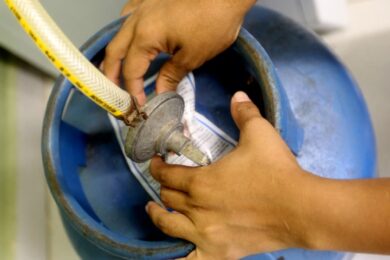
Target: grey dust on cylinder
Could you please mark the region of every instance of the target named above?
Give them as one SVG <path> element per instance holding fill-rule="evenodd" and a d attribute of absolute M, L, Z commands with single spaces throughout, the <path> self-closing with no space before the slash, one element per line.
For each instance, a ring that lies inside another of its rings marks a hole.
<path fill-rule="evenodd" d="M 125 143 L 125 151 L 127 156 L 135 162 L 144 162 L 150 159 L 156 154 L 164 156 L 169 152 L 174 152 L 179 155 L 183 155 L 200 166 L 205 166 L 210 164 L 210 159 L 193 144 L 190 139 L 183 134 L 183 125 L 181 122 L 184 111 L 184 101 L 181 96 L 174 92 L 166 92 L 156 96 L 145 105 L 143 112 L 147 114 L 147 119 L 140 118 L 132 122 L 133 126 L 129 127 Z"/>

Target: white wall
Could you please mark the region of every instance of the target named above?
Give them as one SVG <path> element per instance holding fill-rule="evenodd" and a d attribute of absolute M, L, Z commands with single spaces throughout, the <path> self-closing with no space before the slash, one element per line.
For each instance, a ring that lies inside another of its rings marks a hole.
<path fill-rule="evenodd" d="M 390 91 L 389 75 L 390 67 L 390 54 L 389 50 L 390 44 L 390 0 L 349 0 L 349 24 L 347 28 L 331 34 L 323 36 L 326 42 L 347 66 L 354 76 L 362 90 L 367 102 L 373 121 L 377 139 L 379 163 L 379 176 L 390 176 L 390 101 L 389 103 Z"/>

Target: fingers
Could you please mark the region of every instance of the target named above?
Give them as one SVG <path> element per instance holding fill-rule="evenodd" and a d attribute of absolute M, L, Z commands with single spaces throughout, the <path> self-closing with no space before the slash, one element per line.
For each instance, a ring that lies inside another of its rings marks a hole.
<path fill-rule="evenodd" d="M 161 187 L 160 193 L 160 197 L 164 205 L 168 208 L 174 209 L 176 211 L 183 213 L 187 213 L 188 211 L 188 202 L 189 198 L 188 198 L 187 194 L 179 191 L 170 189 L 165 187 Z"/>
<path fill-rule="evenodd" d="M 143 78 L 152 60 L 158 55 L 159 51 L 151 47 L 146 43 L 144 38 L 139 35 L 135 35 L 134 23 L 132 19 L 127 19 L 125 23 L 106 49 L 106 54 L 103 65 L 103 69 L 106 76 L 114 82 L 119 84 L 120 75 L 122 70 L 125 86 L 128 92 L 132 95 L 136 97 L 139 104 L 144 105 L 146 101 L 146 97 L 144 91 L 144 80 Z M 124 61 L 122 67 L 122 59 Z"/>
<path fill-rule="evenodd" d="M 197 67 L 197 64 L 193 62 L 186 62 L 188 59 L 189 61 L 188 54 L 182 49 L 175 53 L 172 58 L 165 63 L 160 70 L 156 83 L 156 93 L 160 93 L 168 91 L 175 91 L 180 81 L 193 69 Z"/>
<path fill-rule="evenodd" d="M 120 81 L 121 63 L 124 58 L 125 58 L 132 40 L 134 28 L 133 24 L 132 19 L 127 19 L 120 30 L 113 39 L 107 46 L 106 48 L 104 60 L 101 66 L 105 75 L 112 81 L 118 85 Z"/>
<path fill-rule="evenodd" d="M 196 233 L 195 228 L 191 220 L 184 215 L 180 213 L 176 212 L 170 212 L 160 206 L 154 202 L 149 202 L 146 207 L 146 210 L 150 217 L 153 223 L 163 232 L 168 235 L 179 238 L 185 239 L 192 242 L 196 242 L 194 240 Z"/>
<path fill-rule="evenodd" d="M 193 176 L 197 174 L 198 168 L 194 168 L 182 166 L 166 164 L 160 157 L 153 158 L 150 166 L 150 170 L 152 175 L 161 185 L 166 187 L 172 189 L 184 192 L 188 192 L 193 180 Z"/>
<path fill-rule="evenodd" d="M 158 50 L 148 50 L 147 47 L 141 47 L 139 41 L 134 41 L 131 45 L 127 55 L 124 62 L 123 69 L 123 75 L 125 82 L 125 86 L 128 91 L 132 95 L 136 97 L 140 105 L 144 105 L 146 101 L 146 98 L 144 90 L 144 76 L 147 71 L 149 67 L 151 62 L 155 59 L 159 52 Z"/>
<path fill-rule="evenodd" d="M 182 49 L 174 45 L 169 47 L 165 45 L 164 35 L 159 35 L 161 32 L 150 26 L 141 26 L 136 24 L 136 15 L 127 19 L 120 30 L 111 42 L 106 49 L 106 55 L 102 67 L 106 76 L 115 83 L 119 85 L 120 81 L 121 69 L 127 91 L 132 95 L 136 97 L 140 105 L 144 105 L 146 101 L 144 89 L 144 76 L 152 62 L 160 52 L 169 52 L 173 54 L 172 58 L 165 63 L 160 70 L 156 83 L 156 92 L 159 93 L 167 91 L 174 91 L 179 83 L 185 76 L 191 70 L 198 67 L 201 63 L 199 57 L 191 57 L 187 49 Z M 143 29 L 136 30 L 137 26 Z M 122 60 L 124 61 L 122 67 Z"/>
<path fill-rule="evenodd" d="M 233 118 L 237 126 L 240 130 L 243 130 L 244 125 L 246 124 L 253 119 L 260 119 L 262 118 L 260 113 L 257 107 L 249 98 L 244 92 L 240 91 L 237 91 L 232 98 L 231 106 L 231 110 Z"/>

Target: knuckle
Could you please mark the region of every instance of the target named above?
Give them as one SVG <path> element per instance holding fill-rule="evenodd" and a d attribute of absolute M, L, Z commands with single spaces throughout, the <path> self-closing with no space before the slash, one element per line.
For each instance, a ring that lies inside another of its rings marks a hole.
<path fill-rule="evenodd" d="M 161 187 L 160 194 L 160 198 L 161 200 L 164 204 L 165 205 L 169 204 L 169 195 L 166 189 L 162 188 Z"/>
<path fill-rule="evenodd" d="M 131 74 L 132 69 L 131 68 L 126 61 L 123 65 L 123 69 L 122 76 L 125 81 L 130 81 L 135 79 L 135 78 L 133 74 L 132 72 Z"/>
<path fill-rule="evenodd" d="M 156 226 L 160 228 L 164 233 L 168 233 L 170 229 L 170 227 L 169 222 L 165 216 L 166 215 L 159 215 L 158 217 L 157 215 L 155 222 Z"/>
<path fill-rule="evenodd" d="M 190 50 L 187 48 L 180 49 L 173 57 L 172 60 L 173 65 L 181 70 L 186 73 L 197 68 L 198 67 L 207 59 L 207 56 L 211 56 L 203 49 L 199 49 L 198 47 L 193 48 L 195 49 Z"/>
<path fill-rule="evenodd" d="M 145 59 L 151 61 L 155 59 L 155 58 L 159 53 L 159 47 L 158 49 L 157 44 L 153 44 L 156 46 L 154 48 L 152 43 L 152 46 L 148 48 L 141 48 L 142 51 L 143 49 L 143 54 Z"/>
<path fill-rule="evenodd" d="M 153 176 L 157 175 L 159 171 L 159 167 L 156 165 L 158 164 L 155 159 L 152 159 L 151 163 L 149 167 L 149 169 L 152 175 Z"/>
<path fill-rule="evenodd" d="M 176 89 L 176 85 L 180 82 L 180 80 L 177 76 L 170 72 L 161 72 L 161 75 L 162 79 L 168 84 L 164 87 L 171 89 L 171 90 L 175 90 Z"/>
<path fill-rule="evenodd" d="M 189 188 L 188 186 L 189 191 L 193 191 L 197 189 L 198 187 L 198 183 L 200 182 L 199 177 L 199 175 L 196 175 L 196 174 L 192 176 L 189 180 L 188 184 Z"/>
<path fill-rule="evenodd" d="M 204 178 L 204 176 L 200 174 L 195 174 L 190 178 L 189 183 L 188 192 L 191 198 L 192 197 L 194 199 L 198 199 L 202 195 L 205 190 L 207 190 L 208 184 L 208 182 L 206 178 Z"/>
<path fill-rule="evenodd" d="M 161 179 L 164 180 L 166 179 L 166 176 L 164 175 L 168 174 L 166 169 L 158 162 L 155 162 L 151 164 L 150 169 L 152 175 L 154 179 L 155 179 L 160 182 Z"/>
<path fill-rule="evenodd" d="M 259 129 L 257 128 L 261 127 L 262 121 L 262 119 L 258 117 L 252 117 L 250 118 L 244 122 L 243 127 L 244 130 L 250 130 Z"/>
<path fill-rule="evenodd" d="M 168 183 L 169 181 L 169 173 L 164 169 L 160 169 L 157 171 L 156 178 L 160 183 L 162 185 L 164 185 Z"/>
<path fill-rule="evenodd" d="M 155 34 L 155 30 L 153 24 L 149 24 L 151 23 L 147 21 L 143 21 L 143 22 L 137 25 L 135 32 L 135 38 L 141 41 L 150 40 L 148 39 L 153 39 L 153 38 Z"/>
<path fill-rule="evenodd" d="M 214 244 L 221 244 L 222 241 L 223 243 L 223 237 L 221 242 L 221 238 L 220 234 L 223 232 L 223 228 L 221 226 L 215 225 L 212 225 L 204 227 L 198 230 L 200 235 L 204 240 Z"/>
<path fill-rule="evenodd" d="M 111 42 L 113 43 L 108 44 L 105 50 L 105 54 L 107 57 L 114 58 L 123 59 L 124 57 L 124 52 L 115 42 Z"/>
<path fill-rule="evenodd" d="M 188 71 L 194 68 L 194 60 L 186 57 L 182 57 L 181 59 L 177 58 L 178 59 L 173 59 L 172 62 L 175 68 L 177 68 L 184 71 Z"/>

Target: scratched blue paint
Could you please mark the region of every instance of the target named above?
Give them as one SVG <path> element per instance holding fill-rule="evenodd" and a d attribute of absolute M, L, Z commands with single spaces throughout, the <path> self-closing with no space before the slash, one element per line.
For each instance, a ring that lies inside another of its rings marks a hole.
<path fill-rule="evenodd" d="M 272 121 L 297 158 L 302 167 L 324 177 L 345 179 L 352 178 L 372 178 L 376 172 L 376 155 L 374 134 L 366 105 L 359 89 L 347 71 L 337 59 L 314 35 L 287 19 L 271 11 L 256 7 L 248 15 L 243 26 L 248 30 L 240 32 L 240 39 L 234 47 L 206 64 L 194 72 L 196 84 L 196 109 L 234 138 L 238 140 L 239 133 L 232 120 L 229 110 L 230 99 L 236 90 L 246 90 L 268 119 Z M 85 98 L 81 97 L 79 104 L 79 122 L 92 121 L 101 125 L 100 131 L 93 134 L 85 134 L 60 119 L 72 86 L 67 80 L 59 78 L 53 90 L 47 110 L 44 127 L 42 148 L 47 182 L 59 208 L 69 237 L 80 256 L 85 259 L 161 259 L 174 258 L 185 255 L 194 248 L 190 243 L 165 236 L 152 225 L 144 210 L 145 204 L 150 198 L 128 171 L 105 113 Z M 87 58 L 96 64 L 102 60 L 105 46 L 117 32 L 121 21 L 117 21 L 99 32 L 86 43 L 82 49 Z M 344 253 L 309 251 L 298 248 L 252 256 L 246 259 L 335 259 L 343 259 Z M 161 56 L 153 65 L 149 74 L 155 73 L 166 57 Z M 261 73 L 253 68 L 257 64 L 267 73 Z M 96 110 L 96 113 L 82 113 L 88 109 Z"/>

